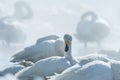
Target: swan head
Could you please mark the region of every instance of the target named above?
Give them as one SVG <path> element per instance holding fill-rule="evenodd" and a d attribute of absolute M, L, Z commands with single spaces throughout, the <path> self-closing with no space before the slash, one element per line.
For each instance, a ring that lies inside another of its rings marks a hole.
<path fill-rule="evenodd" d="M 72 36 L 68 34 L 66 34 L 64 35 L 65 47 L 65 52 L 68 52 L 71 45 L 72 40 Z"/>
<path fill-rule="evenodd" d="M 97 14 L 92 11 L 87 11 L 89 12 L 84 13 L 81 18 L 83 21 L 89 20 L 89 21 L 93 21 L 93 22 L 97 20 L 98 18 Z M 90 20 L 89 19 L 90 17 Z"/>

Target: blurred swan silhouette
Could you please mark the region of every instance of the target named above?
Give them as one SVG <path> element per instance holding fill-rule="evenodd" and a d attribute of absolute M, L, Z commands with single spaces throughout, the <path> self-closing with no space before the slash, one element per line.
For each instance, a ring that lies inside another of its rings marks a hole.
<path fill-rule="evenodd" d="M 21 43 L 25 41 L 26 37 L 26 36 L 23 30 L 21 29 L 20 28 L 21 24 L 20 26 L 21 23 L 19 21 L 25 20 L 31 18 L 32 18 L 32 10 L 26 3 L 22 1 L 18 1 L 17 3 L 16 1 L 14 8 L 15 6 L 15 10 L 13 15 L 11 16 L 6 16 L 1 18 L 0 21 L 0 37 L 1 43 L 5 45 L 6 44 L 7 45 L 13 43 Z"/>
<path fill-rule="evenodd" d="M 87 47 L 87 43 L 90 42 L 97 42 L 100 47 L 100 45 L 101 43 L 103 39 L 104 39 L 109 35 L 110 31 L 111 30 L 107 27 L 110 27 L 106 24 L 102 22 L 99 22 L 98 16 L 93 12 L 90 11 L 86 12 L 86 13 L 82 15 L 81 20 L 78 24 L 77 27 L 75 35 L 77 39 L 83 42 L 84 42 L 84 46 Z"/>
<path fill-rule="evenodd" d="M 14 16 L 12 16 L 18 19 L 16 20 L 22 20 L 31 19 L 33 17 L 33 13 L 32 9 L 26 2 L 22 1 L 17 1 L 14 6 L 15 11 L 14 12 Z"/>
<path fill-rule="evenodd" d="M 20 26 L 13 23 L 7 21 L 8 17 L 5 17 L 1 19 L 0 22 L 0 38 L 2 42 L 2 44 L 7 45 L 11 44 L 12 43 L 19 43 L 24 42 L 24 41 L 26 37 L 25 33 L 19 28 L 18 27 Z"/>

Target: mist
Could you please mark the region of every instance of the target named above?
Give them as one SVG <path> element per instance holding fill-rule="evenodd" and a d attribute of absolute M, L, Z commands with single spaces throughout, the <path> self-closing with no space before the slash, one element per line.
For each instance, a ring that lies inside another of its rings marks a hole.
<path fill-rule="evenodd" d="M 108 50 L 112 50 L 119 51 L 120 47 L 120 22 L 119 24 L 120 18 L 120 4 L 119 6 L 120 1 L 118 0 L 72 0 L 10 0 L 0 0 L 0 19 L 7 17 L 14 18 L 12 22 L 12 23 L 14 26 L 14 31 L 9 29 L 5 34 L 9 34 L 10 40 L 7 39 L 10 44 L 11 42 L 11 45 L 2 45 L 2 42 L 0 42 L 0 63 L 2 64 L 0 67 L 0 69 L 4 69 L 2 68 L 12 65 L 9 61 L 12 55 L 19 51 L 24 49 L 24 48 L 29 46 L 35 44 L 37 40 L 38 39 L 45 36 L 50 35 L 57 35 L 61 37 L 63 37 L 65 33 L 72 35 L 73 37 L 73 43 L 72 52 L 74 56 L 82 56 L 91 53 L 95 53 L 99 50 L 103 50 L 101 49 Z M 99 16 L 100 21 L 109 25 L 110 32 L 109 36 L 102 41 L 102 47 L 98 48 L 97 44 L 95 42 L 89 43 L 88 42 L 88 46 L 85 50 L 84 45 L 84 43 L 80 41 L 76 38 L 74 34 L 76 33 L 77 25 L 80 21 L 81 16 L 87 11 L 91 11 L 97 14 L 97 16 Z M 24 14 L 23 15 L 19 9 L 15 14 L 15 6 L 16 2 L 21 2 L 23 1 L 23 4 L 27 5 L 27 9 L 29 9 L 29 12 L 28 14 L 25 12 L 28 16 L 25 18 L 20 15 L 25 16 Z M 4 34 L 0 34 L 0 36 L 5 36 Z M 11 21 L 10 24 L 11 26 Z"/>

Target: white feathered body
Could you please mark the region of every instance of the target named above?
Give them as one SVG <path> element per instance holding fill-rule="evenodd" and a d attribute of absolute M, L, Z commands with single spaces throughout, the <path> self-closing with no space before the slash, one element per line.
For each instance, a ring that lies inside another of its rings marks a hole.
<path fill-rule="evenodd" d="M 17 77 L 21 80 L 27 78 L 33 78 L 39 76 L 44 77 L 54 75 L 56 73 L 60 73 L 72 65 L 70 63 L 66 58 L 62 57 L 50 57 L 39 61 L 33 65 L 33 66 L 26 69 L 24 69 L 17 74 Z"/>
<path fill-rule="evenodd" d="M 9 67 L 1 71 L 0 72 L 0 76 L 4 76 L 8 74 L 10 74 L 15 75 L 16 73 L 24 68 L 23 66 L 13 66 Z"/>
<path fill-rule="evenodd" d="M 110 64 L 106 63 L 107 62 L 97 61 L 93 61 L 95 62 L 91 62 L 81 67 L 79 64 L 77 64 L 67 69 L 62 73 L 61 74 L 57 74 L 57 75 L 52 77 L 50 80 L 113 80 L 113 76 Z"/>
<path fill-rule="evenodd" d="M 111 60 L 107 58 L 106 55 L 96 54 L 88 54 L 88 55 L 80 57 L 77 57 L 77 61 L 78 60 L 80 65 L 84 65 L 90 62 L 98 60 L 100 61 L 109 62 Z"/>
<path fill-rule="evenodd" d="M 5 20 L 6 21 L 1 21 L 0 24 L 0 40 L 2 40 L 6 42 L 6 44 L 15 43 L 23 43 L 24 42 L 26 38 L 26 34 L 25 33 L 20 27 L 24 25 L 20 25 L 20 23 L 14 20 L 13 21 L 9 21 Z"/>
<path fill-rule="evenodd" d="M 89 42 L 96 42 L 101 41 L 106 38 L 109 34 L 110 33 L 110 29 L 107 27 L 109 26 L 101 22 L 97 22 L 85 21 L 81 21 L 78 25 L 76 31 L 77 31 L 76 34 L 77 39 L 84 42 L 84 41 Z"/>
<path fill-rule="evenodd" d="M 31 46 L 26 48 L 22 51 L 18 53 L 13 56 L 12 62 L 18 62 L 23 60 L 35 62 L 41 59 L 47 58 L 53 56 L 63 56 L 64 54 L 64 42 L 61 40 L 56 40 L 58 41 L 54 40 L 48 40 L 44 41 L 40 43 L 39 43 L 36 45 Z"/>

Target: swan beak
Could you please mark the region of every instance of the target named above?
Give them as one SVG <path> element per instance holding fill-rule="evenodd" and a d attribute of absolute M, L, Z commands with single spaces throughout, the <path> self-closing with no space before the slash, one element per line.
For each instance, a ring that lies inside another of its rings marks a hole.
<path fill-rule="evenodd" d="M 66 53 L 69 49 L 70 42 L 69 41 L 65 41 L 65 46 L 66 44 L 65 49 Z"/>
<path fill-rule="evenodd" d="M 66 39 L 65 44 L 68 46 L 70 46 L 70 42 L 67 40 Z"/>

